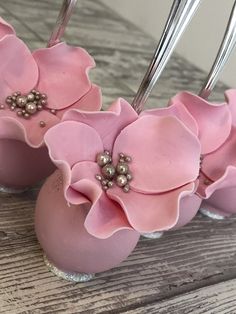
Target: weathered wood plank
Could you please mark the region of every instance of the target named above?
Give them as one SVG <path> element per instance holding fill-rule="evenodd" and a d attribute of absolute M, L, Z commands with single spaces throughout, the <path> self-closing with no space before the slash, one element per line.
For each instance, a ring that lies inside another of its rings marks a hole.
<path fill-rule="evenodd" d="M 137 308 L 133 308 L 127 311 L 121 312 L 125 314 L 168 314 L 186 314 L 190 313 L 199 314 L 236 314 L 236 280 L 229 280 L 229 281 L 206 287 L 187 293 L 183 295 L 177 296 L 173 298 L 159 302 L 155 302 L 152 304 L 148 304 L 145 306 Z"/>

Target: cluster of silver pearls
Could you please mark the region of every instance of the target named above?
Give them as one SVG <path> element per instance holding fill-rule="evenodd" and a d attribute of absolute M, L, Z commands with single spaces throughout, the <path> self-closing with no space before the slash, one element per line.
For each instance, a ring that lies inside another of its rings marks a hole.
<path fill-rule="evenodd" d="M 114 185 L 114 183 L 118 186 L 123 189 L 124 192 L 129 192 L 130 188 L 129 183 L 132 179 L 132 176 L 129 170 L 129 165 L 127 164 L 132 161 L 131 157 L 127 156 L 122 153 L 119 154 L 119 160 L 116 166 L 115 167 L 112 163 L 112 159 L 111 155 L 109 151 L 105 151 L 103 152 L 98 154 L 96 158 L 97 163 L 101 168 L 101 174 L 96 174 L 96 179 L 101 182 L 101 184 L 104 190 L 108 190 L 110 188 Z"/>
<path fill-rule="evenodd" d="M 47 104 L 47 95 L 39 92 L 40 91 L 35 90 L 31 90 L 28 94 L 24 95 L 19 92 L 15 92 L 10 96 L 7 97 L 5 103 L 9 106 L 12 111 L 16 111 L 17 115 L 26 119 L 28 119 L 39 111 L 43 110 Z"/>

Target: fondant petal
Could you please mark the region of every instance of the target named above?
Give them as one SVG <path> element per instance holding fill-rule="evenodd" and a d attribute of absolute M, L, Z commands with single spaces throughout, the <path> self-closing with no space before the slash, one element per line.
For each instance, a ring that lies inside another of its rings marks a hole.
<path fill-rule="evenodd" d="M 74 165 L 70 171 L 71 172 L 70 177 L 70 183 L 66 186 L 63 180 L 64 185 L 65 197 L 67 201 L 71 204 L 78 205 L 85 203 L 91 204 L 93 199 L 99 198 L 103 191 L 101 188 L 100 182 L 97 181 L 95 177 L 96 174 L 100 173 L 100 169 L 97 163 L 89 161 L 80 161 Z"/>
<path fill-rule="evenodd" d="M 1 53 L 0 64 L 0 103 L 4 105 L 6 97 L 10 95 L 14 92 L 19 91 L 22 93 L 27 93 L 34 87 L 37 82 L 38 78 L 38 68 L 36 63 L 29 50 L 25 44 L 19 39 L 15 35 L 10 35 L 4 37 L 0 42 L 0 49 Z"/>
<path fill-rule="evenodd" d="M 120 230 L 127 229 L 132 229 L 122 209 L 119 204 L 111 200 L 107 197 L 104 192 L 99 198 L 93 199 L 93 203 L 87 216 L 85 222 L 85 227 L 89 233 L 98 238 L 104 239 L 110 237 L 116 232 Z"/>
<path fill-rule="evenodd" d="M 199 138 L 201 142 L 202 148 L 202 154 L 206 154 L 211 152 L 215 150 L 222 145 L 229 135 L 231 128 L 231 115 L 228 107 L 226 103 L 218 104 L 214 104 L 207 101 L 196 95 L 186 92 L 181 92 L 171 99 L 170 104 L 178 103 L 182 103 L 187 109 L 196 121 L 198 125 L 199 134 Z"/>
<path fill-rule="evenodd" d="M 148 115 L 163 116 L 167 116 L 169 115 L 177 117 L 180 120 L 196 135 L 198 135 L 198 126 L 195 120 L 183 104 L 177 101 L 175 101 L 171 106 L 164 108 L 159 108 L 147 110 L 143 111 L 140 115 L 141 116 Z"/>
<path fill-rule="evenodd" d="M 218 180 L 211 185 L 206 189 L 206 195 L 207 199 L 203 203 L 202 208 L 209 210 L 214 213 L 222 215 L 225 217 L 229 216 L 231 214 L 235 214 L 236 212 L 236 169 L 235 167 L 229 166 L 226 171 L 223 177 Z"/>
<path fill-rule="evenodd" d="M 81 99 L 72 105 L 68 108 L 67 108 L 60 110 L 57 111 L 57 116 L 61 118 L 63 117 L 63 116 L 68 110 L 77 109 L 85 111 L 98 111 L 101 109 L 102 103 L 102 99 L 101 88 L 95 85 L 92 85 L 92 86 L 88 93 L 84 95 Z"/>
<path fill-rule="evenodd" d="M 232 123 L 235 128 L 236 126 L 236 89 L 230 89 L 225 92 L 225 97 L 229 106 L 230 111 L 232 116 Z"/>
<path fill-rule="evenodd" d="M 114 145 L 113 156 L 113 160 L 117 159 L 118 154 L 122 152 L 132 158 L 132 162 L 130 164 L 130 168 L 133 175 L 133 179 L 130 184 L 134 191 L 146 193 L 160 193 L 177 188 L 183 185 L 193 181 L 197 178 L 199 171 L 200 149 L 200 143 L 196 136 L 187 129 L 176 117 L 170 116 L 165 117 L 151 116 L 143 116 L 122 130 Z"/>
<path fill-rule="evenodd" d="M 70 46 L 64 43 L 60 43 L 52 47 L 36 50 L 33 54 L 39 68 L 39 80 L 37 88 L 40 92 L 48 94 L 48 107 L 55 109 L 63 109 L 70 106 L 84 96 L 91 88 L 91 82 L 89 81 L 88 74 L 89 69 L 95 66 L 95 63 L 93 59 L 84 49 Z"/>
<path fill-rule="evenodd" d="M 203 199 L 206 197 L 206 191 L 205 193 L 207 187 L 213 183 L 214 182 L 201 171 L 199 176 L 198 181 L 199 182 L 198 187 L 196 193 L 197 195 Z"/>
<path fill-rule="evenodd" d="M 15 111 L 10 110 L 6 109 L 0 111 L 0 139 L 12 139 L 19 140 L 25 142 L 30 146 L 34 148 L 38 148 L 44 144 L 44 136 L 48 129 L 55 125 L 60 121 L 58 117 L 52 114 L 47 111 L 42 111 L 38 114 L 32 115 L 30 119 L 26 119 L 17 116 Z M 45 127 L 41 127 L 40 124 L 41 120 L 45 123 Z"/>
<path fill-rule="evenodd" d="M 177 222 L 173 229 L 178 229 L 187 224 L 195 217 L 201 205 L 202 201 L 202 200 L 199 196 L 194 193 L 191 194 L 186 196 L 181 199 L 179 207 L 179 217 Z"/>
<path fill-rule="evenodd" d="M 0 16 L 0 41 L 4 36 L 9 35 L 15 35 L 15 31 L 13 27 L 2 18 Z"/>
<path fill-rule="evenodd" d="M 73 167 L 70 187 L 66 193 L 66 199 L 73 204 L 81 204 L 81 195 L 87 198 L 90 202 L 89 210 L 85 222 L 85 226 L 88 232 L 94 236 L 103 239 L 107 238 L 116 232 L 122 229 L 131 229 L 131 228 L 123 211 L 119 204 L 109 199 L 106 194 L 101 188 L 100 182 L 95 179 L 95 174 L 100 173 L 100 169 L 96 163 L 90 162 L 80 162 Z"/>
<path fill-rule="evenodd" d="M 110 198 L 118 202 L 121 206 L 125 212 L 128 220 L 131 226 L 136 230 L 141 233 L 160 231 L 167 230 L 175 226 L 178 220 L 179 216 L 179 208 L 180 202 L 183 197 L 192 193 L 194 189 L 194 182 L 177 189 L 166 193 L 151 195 L 147 195 L 135 192 L 131 190 L 127 193 L 124 193 L 119 187 L 115 187 L 111 189 L 109 189 L 107 193 Z"/>
<path fill-rule="evenodd" d="M 88 112 L 75 110 L 71 110 L 65 113 L 63 117 L 63 121 L 69 120 L 81 122 L 91 126 L 98 132 L 104 144 L 105 149 L 112 150 L 113 145 L 116 138 L 123 128 L 137 119 L 138 117 L 137 113 L 133 110 L 130 104 L 123 99 L 120 98 L 114 102 L 107 111 L 95 112 Z"/>
<path fill-rule="evenodd" d="M 58 124 L 49 130 L 45 135 L 45 142 L 49 149 L 51 160 L 57 165 L 63 163 L 65 163 L 71 168 L 77 163 L 81 161 L 96 161 L 96 155 L 104 150 L 102 142 L 97 132 L 92 128 L 88 125 L 72 121 L 65 121 Z"/>
<path fill-rule="evenodd" d="M 102 106 L 102 95 L 101 88 L 96 85 L 92 84 L 91 88 L 88 93 L 84 95 L 81 99 L 70 107 L 70 109 L 77 108 L 80 110 L 87 111 L 100 111 Z"/>
<path fill-rule="evenodd" d="M 232 129 L 230 135 L 224 144 L 217 150 L 210 154 L 204 156 L 204 158 L 202 164 L 202 170 L 205 175 L 209 177 L 212 181 L 216 181 L 217 180 L 224 174 L 226 169 L 228 165 L 236 166 L 236 127 L 232 127 Z"/>
<path fill-rule="evenodd" d="M 214 193 L 219 190 L 223 190 L 236 188 L 236 167 L 232 166 L 228 166 L 225 171 L 223 175 L 217 180 L 206 186 L 204 193 L 202 189 L 200 190 L 200 194 L 198 190 L 198 192 L 201 196 L 202 197 L 206 199 L 210 198 L 213 194 Z M 226 201 L 225 197 L 224 199 L 224 203 Z M 235 206 L 235 203 L 232 205 Z"/>

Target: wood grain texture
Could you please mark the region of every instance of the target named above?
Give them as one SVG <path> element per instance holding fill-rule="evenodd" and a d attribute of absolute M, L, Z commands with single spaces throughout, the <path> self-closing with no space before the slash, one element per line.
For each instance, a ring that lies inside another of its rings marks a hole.
<path fill-rule="evenodd" d="M 159 241 L 142 239 L 131 256 L 118 267 L 105 273 L 98 274 L 94 280 L 87 283 L 75 284 L 63 281 L 47 271 L 42 258 L 42 252 L 35 236 L 33 222 L 34 209 L 38 188 L 36 187 L 30 191 L 16 196 L 2 194 L 0 198 L 0 313 L 14 314 L 25 313 L 128 313 L 236 313 L 236 292 L 234 292 L 236 276 L 236 217 L 216 222 L 198 215 L 189 225 L 179 230 L 167 233 Z M 103 88 L 104 108 L 117 97 L 121 96 L 131 100 L 145 71 L 156 44 L 153 40 L 129 23 L 123 20 L 99 2 L 94 0 L 81 0 L 67 30 L 65 38 L 70 44 L 78 44 L 88 49 L 97 62 L 97 68 L 91 72 L 91 79 Z M 0 2 L 0 15 L 14 25 L 18 34 L 33 49 L 44 46 L 57 16 L 61 1 L 8 0 Z M 164 106 L 169 98 L 180 90 L 187 89 L 194 92 L 198 91 L 206 75 L 177 55 L 173 55 L 148 103 L 148 107 Z M 224 84 L 218 84 L 213 97 L 218 100 L 223 99 Z"/>
<path fill-rule="evenodd" d="M 168 313 L 176 314 L 180 313 L 185 314 L 191 313 L 198 314 L 213 314 L 217 313 L 224 314 L 236 314 L 236 298 L 235 294 L 236 286 L 236 280 L 230 280 L 226 282 L 221 283 L 207 287 L 202 288 L 195 291 L 159 302 L 151 304 L 124 312 L 122 313 L 129 314 L 152 314 L 156 313 L 161 314 L 170 314 Z"/>

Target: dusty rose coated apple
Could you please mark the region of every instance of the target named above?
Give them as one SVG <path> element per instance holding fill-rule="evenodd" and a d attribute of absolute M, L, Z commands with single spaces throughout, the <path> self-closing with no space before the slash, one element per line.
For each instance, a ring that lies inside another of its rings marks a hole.
<path fill-rule="evenodd" d="M 46 177 L 56 169 L 49 159 L 43 138 L 46 131 L 56 124 L 60 122 L 62 115 L 70 108 L 80 108 L 84 110 L 99 110 L 101 106 L 101 100 L 100 89 L 89 81 L 88 72 L 95 64 L 91 56 L 83 48 L 69 46 L 65 43 L 59 43 L 52 47 L 39 49 L 31 53 L 25 44 L 16 36 L 13 28 L 1 18 L 0 23 L 0 51 L 1 57 L 0 66 L 0 164 L 4 165 L 0 170 L 0 185 L 12 188 L 21 189 L 29 186 Z"/>
<path fill-rule="evenodd" d="M 112 236 L 106 239 L 99 239 L 89 234 L 85 228 L 84 224 L 89 208 L 85 205 L 69 205 L 65 199 L 63 194 L 62 177 L 59 171 L 56 171 L 46 182 L 40 192 L 37 203 L 35 215 L 35 223 L 37 236 L 42 247 L 48 259 L 57 267 L 65 272 L 82 273 L 96 273 L 108 270 L 120 264 L 134 249 L 139 239 L 139 233 L 132 230 L 120 230 Z"/>
<path fill-rule="evenodd" d="M 48 148 L 51 159 L 60 170 L 62 175 L 59 179 L 56 173 L 50 177 L 43 187 L 39 195 L 36 208 L 36 229 L 38 238 L 49 260 L 59 269 L 66 272 L 99 272 L 113 267 L 126 258 L 136 245 L 140 233 L 160 231 L 172 228 L 177 224 L 182 210 L 186 210 L 189 203 L 187 198 L 193 195 L 196 189 L 196 182 L 199 174 L 200 154 L 200 143 L 197 137 L 175 116 L 144 112 L 139 116 L 124 99 L 119 99 L 111 105 L 107 111 L 91 112 L 73 109 L 64 114 L 62 122 L 51 128 L 45 135 L 45 142 Z"/>
<path fill-rule="evenodd" d="M 204 100 L 198 96 L 187 93 L 180 93 L 171 100 L 172 108 L 183 106 L 194 119 L 197 133 L 202 145 L 202 159 L 199 180 L 199 184 L 196 193 L 203 201 L 201 207 L 208 215 L 216 214 L 222 216 L 228 216 L 233 213 L 236 213 L 235 203 L 236 199 L 236 110 L 236 90 L 229 90 L 225 93 L 227 102 L 219 104 L 214 104 Z"/>
<path fill-rule="evenodd" d="M 138 115 L 124 99 L 117 99 L 106 112 L 84 112 L 77 110 L 71 110 L 64 115 L 62 122 L 48 131 L 45 136 L 45 141 L 48 148 L 53 162 L 61 169 L 63 174 L 65 197 L 69 203 L 77 205 L 90 203 L 91 207 L 85 221 L 85 226 L 89 233 L 99 238 L 107 238 L 119 230 L 125 229 L 134 230 L 142 233 L 167 230 L 175 226 L 179 218 L 180 203 L 183 198 L 194 193 L 196 188 L 195 183 L 199 173 L 200 151 L 200 144 L 198 138 L 188 130 L 180 120 L 170 115 L 165 116 L 159 115 L 154 112 Z"/>

